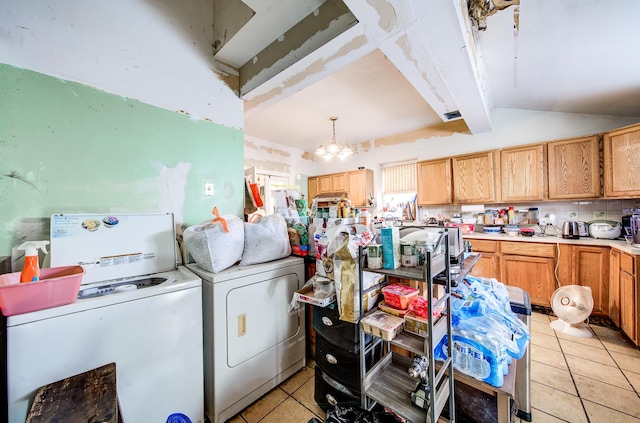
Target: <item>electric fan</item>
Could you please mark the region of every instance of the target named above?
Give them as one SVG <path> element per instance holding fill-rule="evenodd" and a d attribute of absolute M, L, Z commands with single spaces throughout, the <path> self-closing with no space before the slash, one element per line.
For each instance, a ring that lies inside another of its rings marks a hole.
<path fill-rule="evenodd" d="M 587 338 L 592 336 L 592 332 L 584 322 L 589 316 L 593 308 L 593 301 L 591 289 L 590 287 L 578 285 L 566 285 L 555 290 L 551 298 L 551 307 L 559 319 L 551 322 L 551 327 L 556 330 L 574 336 Z"/>

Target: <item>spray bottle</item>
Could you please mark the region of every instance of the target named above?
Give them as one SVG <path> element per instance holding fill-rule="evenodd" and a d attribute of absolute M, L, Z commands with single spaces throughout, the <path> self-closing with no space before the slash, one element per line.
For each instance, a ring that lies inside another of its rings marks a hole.
<path fill-rule="evenodd" d="M 36 281 L 39 280 L 40 276 L 38 249 L 41 249 L 46 255 L 48 253 L 46 247 L 49 243 L 49 241 L 26 241 L 18 247 L 18 250 L 25 250 L 25 255 L 24 266 L 21 274 L 20 283 Z"/>

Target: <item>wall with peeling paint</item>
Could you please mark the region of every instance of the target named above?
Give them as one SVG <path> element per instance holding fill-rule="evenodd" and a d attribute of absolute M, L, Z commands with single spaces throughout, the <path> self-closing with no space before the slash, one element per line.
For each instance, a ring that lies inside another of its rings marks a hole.
<path fill-rule="evenodd" d="M 54 212 L 174 212 L 177 222 L 189 226 L 209 218 L 212 206 L 216 205 L 222 213 L 242 216 L 243 192 L 243 135 L 241 131 L 203 120 L 196 121 L 183 114 L 165 110 L 123 97 L 110 94 L 82 85 L 27 70 L 0 64 L 0 198 L 0 255 L 10 255 L 12 247 L 25 239 L 48 238 L 48 218 Z M 214 197 L 205 197 L 203 188 L 205 181 L 214 183 Z"/>
<path fill-rule="evenodd" d="M 300 149 L 282 145 L 269 141 L 245 135 L 244 144 L 244 165 L 245 169 L 253 167 L 264 172 L 261 173 L 277 172 L 276 174 L 284 173 L 290 175 L 293 185 L 300 185 L 300 190 L 308 199 L 307 192 L 307 178 L 316 174 L 316 164 L 314 154 Z"/>

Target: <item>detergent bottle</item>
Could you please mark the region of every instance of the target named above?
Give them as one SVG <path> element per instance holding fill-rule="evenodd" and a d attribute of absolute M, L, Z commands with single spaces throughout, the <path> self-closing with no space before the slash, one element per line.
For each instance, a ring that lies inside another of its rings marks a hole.
<path fill-rule="evenodd" d="M 49 241 L 26 241 L 18 247 L 18 250 L 25 250 L 25 255 L 24 266 L 21 274 L 20 283 L 36 281 L 39 280 L 40 276 L 38 249 L 41 249 L 46 255 L 48 253 L 46 247 L 49 243 Z"/>

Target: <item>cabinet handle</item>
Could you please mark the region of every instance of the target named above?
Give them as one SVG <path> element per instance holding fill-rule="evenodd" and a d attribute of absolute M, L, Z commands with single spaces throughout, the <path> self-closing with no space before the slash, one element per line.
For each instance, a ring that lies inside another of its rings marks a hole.
<path fill-rule="evenodd" d="M 322 317 L 322 321 L 325 326 L 332 326 L 333 324 L 332 320 L 330 318 L 326 317 Z"/>
<path fill-rule="evenodd" d="M 333 364 L 337 364 L 337 360 L 334 356 L 330 354 L 326 354 L 325 356 L 327 360 L 328 363 Z"/>

